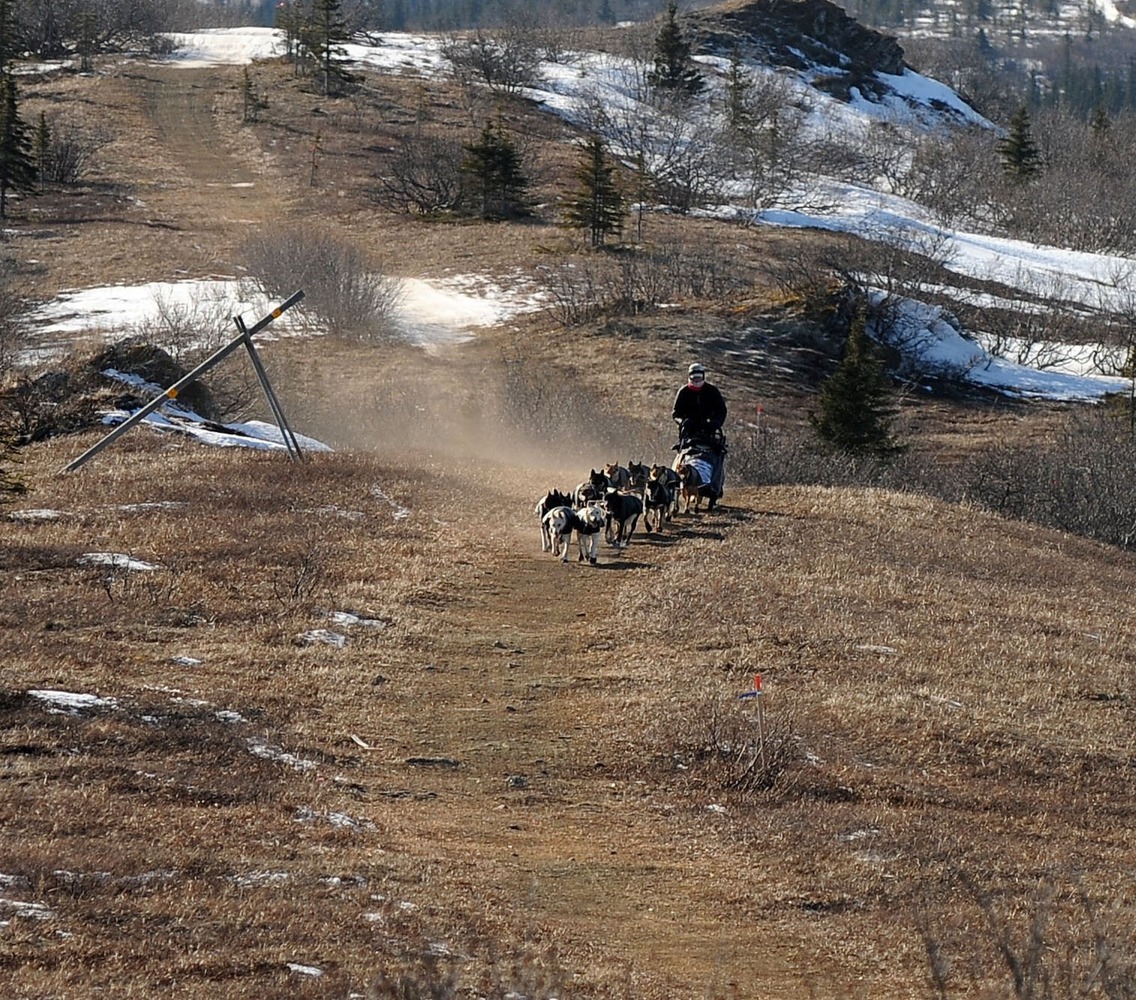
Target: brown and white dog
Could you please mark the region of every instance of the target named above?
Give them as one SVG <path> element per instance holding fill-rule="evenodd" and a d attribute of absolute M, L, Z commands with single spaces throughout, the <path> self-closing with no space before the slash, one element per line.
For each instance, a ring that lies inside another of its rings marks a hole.
<path fill-rule="evenodd" d="M 682 501 L 683 513 L 690 513 L 692 504 L 696 513 L 700 512 L 703 498 L 702 488 L 708 480 L 702 474 L 701 470 L 694 464 L 681 457 L 676 460 L 676 471 L 680 480 L 680 496 Z"/>

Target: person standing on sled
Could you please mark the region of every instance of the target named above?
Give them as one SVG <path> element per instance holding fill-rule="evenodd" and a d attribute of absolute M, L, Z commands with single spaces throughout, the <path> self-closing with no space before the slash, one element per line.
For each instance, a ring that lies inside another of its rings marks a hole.
<path fill-rule="evenodd" d="M 711 511 L 723 494 L 726 446 L 721 430 L 727 415 L 727 406 L 720 389 L 707 381 L 705 368 L 699 362 L 689 365 L 687 383 L 677 391 L 671 416 L 679 425 L 679 451 L 694 447 L 713 456 L 712 490 L 708 506 Z"/>

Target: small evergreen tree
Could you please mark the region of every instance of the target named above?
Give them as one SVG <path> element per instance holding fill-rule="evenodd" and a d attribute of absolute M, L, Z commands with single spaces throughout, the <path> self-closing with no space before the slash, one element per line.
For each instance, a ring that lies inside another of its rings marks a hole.
<path fill-rule="evenodd" d="M 528 181 L 523 172 L 520 152 L 499 123 L 488 122 L 476 141 L 463 147 L 466 155 L 462 165 L 462 173 L 471 178 L 479 191 L 482 216 L 486 218 L 507 218 L 525 214 L 527 210 L 526 196 Z"/>
<path fill-rule="evenodd" d="M 570 200 L 566 215 L 569 225 L 584 230 L 593 248 L 602 247 L 608 236 L 614 233 L 621 233 L 625 214 L 624 199 L 614 179 L 614 166 L 608 162 L 607 152 L 601 137 L 593 133 L 584 144 L 582 160 L 575 173 L 579 186 Z"/>
<path fill-rule="evenodd" d="M 1041 171 L 1041 154 L 1032 136 L 1028 109 L 1023 104 L 1011 119 L 1007 134 L 998 144 L 997 148 L 1002 160 L 1004 173 L 1013 181 L 1019 183 L 1025 183 Z"/>
<path fill-rule="evenodd" d="M 7 196 L 9 191 L 35 191 L 37 171 L 32 155 L 32 142 L 31 131 L 19 115 L 17 88 L 14 76 L 8 71 L 0 79 L 0 218 L 5 218 L 7 209 Z"/>
<path fill-rule="evenodd" d="M 818 435 L 827 446 L 856 457 L 888 457 L 899 450 L 891 431 L 896 411 L 885 370 L 866 332 L 866 318 L 862 309 L 852 322 L 843 358 L 834 372 L 823 384 L 819 398 L 819 414 L 810 413 L 809 420 Z"/>
<path fill-rule="evenodd" d="M 342 12 L 342 0 L 314 0 L 311 12 L 304 25 L 302 34 L 303 44 L 318 67 L 322 94 L 328 95 L 339 91 L 343 85 L 351 81 L 353 76 L 346 70 L 346 52 L 343 45 L 350 40 L 351 35 Z"/>
<path fill-rule="evenodd" d="M 654 67 L 648 74 L 648 82 L 652 87 L 684 95 L 695 95 L 703 89 L 705 81 L 693 62 L 691 55 L 691 43 L 685 39 L 677 21 L 677 0 L 670 0 L 662 27 L 655 39 Z"/>

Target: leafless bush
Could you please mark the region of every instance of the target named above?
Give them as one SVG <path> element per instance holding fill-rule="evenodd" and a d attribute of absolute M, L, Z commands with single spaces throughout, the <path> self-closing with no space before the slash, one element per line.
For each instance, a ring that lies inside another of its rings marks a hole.
<path fill-rule="evenodd" d="M 188 372 L 239 334 L 231 313 L 231 301 L 225 293 L 204 294 L 190 303 L 179 301 L 159 292 L 155 295 L 156 315 L 134 326 L 133 337 L 164 349 L 178 365 Z M 218 418 L 234 417 L 245 412 L 257 395 L 257 383 L 254 371 L 242 351 L 238 356 L 227 359 L 213 367 L 205 377 Z"/>
<path fill-rule="evenodd" d="M 768 711 L 757 698 L 742 699 L 723 682 L 714 679 L 695 690 L 662 702 L 665 708 L 659 716 L 648 720 L 644 730 L 655 754 L 711 791 L 747 796 L 785 788 L 795 765 L 803 759 L 803 748 L 790 713 Z"/>
<path fill-rule="evenodd" d="M 948 224 L 968 224 L 983 228 L 996 227 L 1003 223 L 1005 215 L 994 194 L 998 187 L 1000 169 L 995 147 L 995 138 L 988 129 L 973 127 L 949 133 L 945 136 L 927 135 L 917 140 L 910 171 L 904 182 L 897 186 L 897 192 L 927 206 Z"/>
<path fill-rule="evenodd" d="M 105 143 L 106 137 L 72 122 L 47 122 L 47 147 L 42 151 L 39 166 L 42 178 L 45 182 L 63 185 L 78 183 L 84 178 L 90 168 L 99 148 Z"/>
<path fill-rule="evenodd" d="M 450 62 L 457 79 L 464 85 L 480 82 L 488 85 L 490 89 L 506 93 L 515 93 L 536 82 L 540 56 L 536 38 L 522 27 L 509 26 L 491 31 L 479 29 L 469 34 L 448 36 L 443 42 L 441 51 Z"/>
<path fill-rule="evenodd" d="M 310 228 L 291 227 L 259 234 L 245 245 L 244 252 L 250 273 L 266 294 L 283 298 L 299 289 L 305 292 L 304 313 L 315 317 L 314 322 L 333 335 L 353 340 L 382 342 L 398 336 L 393 320 L 402 295 L 401 283 L 372 266 L 358 247 L 339 236 Z"/>
<path fill-rule="evenodd" d="M 667 303 L 681 300 L 725 297 L 746 286 L 748 276 L 743 266 L 717 243 L 693 240 L 660 246 L 627 247 L 617 252 L 569 262 L 558 267 L 546 267 L 544 280 L 564 325 L 578 325 L 602 315 L 633 315 L 656 309 Z"/>
<path fill-rule="evenodd" d="M 272 579 L 272 589 L 275 597 L 285 605 L 303 604 L 313 599 L 327 584 L 331 551 L 328 545 L 318 541 L 311 541 L 296 552 L 290 562 L 278 569 Z"/>
<path fill-rule="evenodd" d="M 384 165 L 383 172 L 377 176 L 377 187 L 373 194 L 374 200 L 391 210 L 427 214 L 455 211 L 462 206 L 465 194 L 464 176 L 461 167 L 465 155 L 462 143 L 454 137 L 418 134 L 401 139 L 393 155 Z"/>
<path fill-rule="evenodd" d="M 949 917 L 934 922 L 924 911 L 916 914 L 916 925 L 926 948 L 932 981 L 940 1000 L 972 994 L 979 987 L 983 995 L 1002 995 L 991 989 L 993 983 L 1004 982 L 1007 995 L 1023 1000 L 1048 1000 L 1099 997 L 1109 1000 L 1130 1000 L 1136 993 L 1136 958 L 1131 947 L 1131 932 L 1124 917 L 1108 913 L 1074 878 L 1070 887 L 1063 889 L 1051 875 L 1028 898 L 1016 899 L 982 887 L 965 873 L 957 876 L 963 887 L 962 902 Z"/>
<path fill-rule="evenodd" d="M 378 912 L 388 944 L 380 960 L 381 965 L 366 994 L 372 1000 L 452 1000 L 466 996 L 501 997 L 524 997 L 540 1000 L 563 996 L 571 977 L 562 967 L 556 946 L 543 944 L 532 934 L 521 935 L 509 928 L 490 925 L 485 919 L 467 919 L 444 935 L 438 927 L 428 934 L 421 919 L 409 916 L 394 905 L 386 902 Z"/>
<path fill-rule="evenodd" d="M 1136 442 L 1128 421 L 1102 409 L 1073 414 L 1057 439 L 1050 444 L 1030 446 L 999 445 L 969 460 L 956 472 L 961 497 L 1010 517 L 1021 518 L 1127 548 L 1136 546 L 1136 518 L 1130 498 L 1136 494 Z"/>

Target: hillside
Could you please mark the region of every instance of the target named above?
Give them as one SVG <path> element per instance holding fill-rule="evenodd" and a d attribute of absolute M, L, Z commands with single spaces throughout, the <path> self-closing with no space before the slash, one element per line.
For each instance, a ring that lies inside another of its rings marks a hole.
<path fill-rule="evenodd" d="M 745 267 L 745 291 L 567 327 L 553 310 L 432 350 L 318 337 L 264 341 L 263 353 L 292 422 L 338 449 L 293 466 L 282 455 L 209 448 L 139 427 L 74 475 L 59 472 L 102 431 L 55 437 L 20 451 L 30 491 L 5 520 L 0 579 L 0 979 L 14 996 L 355 996 L 885 998 L 1014 995 L 1012 960 L 1049 981 L 1130 983 L 1131 906 L 1123 892 L 1136 843 L 1124 782 L 1133 762 L 1128 596 L 1136 567 L 1128 553 L 955 505 L 883 490 L 732 484 L 722 511 L 688 516 L 589 567 L 540 553 L 532 504 L 550 486 L 570 487 L 602 460 L 669 459 L 669 402 L 689 358 L 703 359 L 728 393 L 739 444 L 760 403 L 774 432 L 801 425 L 836 349 L 763 264 L 803 267 L 849 246 L 840 237 L 658 212 L 646 221 L 652 242 L 728 248 Z M 106 131 L 97 174 L 84 188 L 27 200 L 4 236 L 22 294 L 42 302 L 67 287 L 240 273 L 249 243 L 295 226 L 346 232 L 395 275 L 438 278 L 475 273 L 516 282 L 563 258 L 581 267 L 592 259 L 549 213 L 521 223 L 420 219 L 384 210 L 368 195 L 378 159 L 415 128 L 472 135 L 494 114 L 541 149 L 535 201 L 552 205 L 574 160 L 570 125 L 522 99 L 477 95 L 451 82 L 373 74 L 355 98 L 327 99 L 277 62 L 251 69 L 266 104 L 255 124 L 242 121 L 240 67 L 173 70 L 143 62 L 29 83 L 30 101 L 78 105 Z M 905 398 L 901 420 L 919 449 L 958 454 L 1047 432 L 1053 408 L 981 394 Z M 758 748 L 754 674 L 762 676 L 766 760 Z"/>

